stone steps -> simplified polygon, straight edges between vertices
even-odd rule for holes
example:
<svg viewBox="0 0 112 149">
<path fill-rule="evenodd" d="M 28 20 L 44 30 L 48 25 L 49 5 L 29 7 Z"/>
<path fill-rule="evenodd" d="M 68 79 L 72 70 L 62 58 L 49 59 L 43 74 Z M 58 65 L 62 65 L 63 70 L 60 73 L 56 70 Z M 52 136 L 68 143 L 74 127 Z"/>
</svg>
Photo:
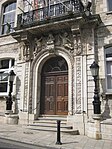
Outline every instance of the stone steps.
<svg viewBox="0 0 112 149">
<path fill-rule="evenodd" d="M 76 135 L 79 134 L 78 130 L 73 130 L 72 126 L 68 126 L 67 123 L 67 119 L 66 117 L 54 116 L 55 117 L 51 116 L 42 116 L 37 119 L 39 120 L 36 120 L 32 123 L 34 124 L 29 124 L 27 128 L 33 130 L 44 131 L 48 131 L 57 132 L 57 120 L 58 120 L 62 121 L 60 123 L 60 131 L 63 133 L 68 133 L 72 135 Z"/>
</svg>

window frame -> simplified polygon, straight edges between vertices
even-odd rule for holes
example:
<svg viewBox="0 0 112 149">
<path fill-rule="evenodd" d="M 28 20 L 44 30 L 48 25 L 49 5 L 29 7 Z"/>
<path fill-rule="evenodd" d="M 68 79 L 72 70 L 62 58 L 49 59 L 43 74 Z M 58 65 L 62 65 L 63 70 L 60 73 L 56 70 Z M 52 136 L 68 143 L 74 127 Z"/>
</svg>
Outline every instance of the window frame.
<svg viewBox="0 0 112 149">
<path fill-rule="evenodd" d="M 0 62 L 2 60 L 9 60 L 9 67 L 7 68 L 0 69 L 0 72 L 4 72 L 9 73 L 10 71 L 10 70 L 14 69 L 14 67 L 15 59 L 13 58 L 2 58 L 1 60 L 0 58 Z M 2 80 L 0 80 L 0 83 L 7 82 L 7 92 L 0 92 L 0 97 L 3 96 L 7 96 L 9 92 L 9 77 L 7 75 L 8 79 L 7 80 L 2 82 Z M 13 64 L 13 65 L 12 66 L 12 64 Z"/>
<path fill-rule="evenodd" d="M 112 2 L 111 0 L 106 0 L 107 6 L 107 12 L 112 12 L 112 6 L 111 6 L 110 2 Z M 111 8 L 109 7 L 110 5 L 111 7 Z"/>
<path fill-rule="evenodd" d="M 107 77 L 110 76 L 112 77 L 112 71 L 111 74 L 107 74 L 107 70 L 108 72 L 107 67 L 107 62 L 112 62 L 112 56 L 107 58 L 106 55 L 108 52 L 105 51 L 108 50 L 110 47 L 112 51 L 112 45 L 109 45 L 104 47 L 105 61 L 105 77 L 106 89 L 106 93 L 112 93 L 112 88 L 110 89 L 108 89 L 108 81 Z"/>
<path fill-rule="evenodd" d="M 14 29 L 13 29 L 15 24 L 16 12 L 16 5 L 17 7 L 16 2 L 16 0 L 14 0 L 3 4 L 2 7 L 2 11 L 1 15 L 2 13 L 1 20 L 1 35 L 5 35 L 10 33 L 14 31 Z M 10 10 L 6 11 L 5 12 L 5 8 L 8 6 L 11 7 L 8 5 L 11 5 L 14 4 L 15 6 L 15 7 Z M 4 19 L 5 15 L 6 17 L 7 15 L 11 15 L 9 21 L 7 19 L 7 24 L 6 21 Z M 9 32 L 8 29 L 8 24 L 9 26 Z"/>
</svg>

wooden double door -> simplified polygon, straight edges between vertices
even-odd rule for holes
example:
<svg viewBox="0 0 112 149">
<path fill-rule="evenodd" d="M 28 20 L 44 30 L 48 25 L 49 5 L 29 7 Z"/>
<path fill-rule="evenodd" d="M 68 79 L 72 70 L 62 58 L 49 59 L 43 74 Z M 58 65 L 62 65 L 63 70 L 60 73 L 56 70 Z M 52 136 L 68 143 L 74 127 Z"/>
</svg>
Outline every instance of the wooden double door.
<svg viewBox="0 0 112 149">
<path fill-rule="evenodd" d="M 68 76 L 67 74 L 55 73 L 56 74 L 51 74 L 42 76 L 42 80 L 41 95 L 41 105 L 40 112 L 41 114 L 52 115 L 67 115 L 68 113 Z"/>
</svg>

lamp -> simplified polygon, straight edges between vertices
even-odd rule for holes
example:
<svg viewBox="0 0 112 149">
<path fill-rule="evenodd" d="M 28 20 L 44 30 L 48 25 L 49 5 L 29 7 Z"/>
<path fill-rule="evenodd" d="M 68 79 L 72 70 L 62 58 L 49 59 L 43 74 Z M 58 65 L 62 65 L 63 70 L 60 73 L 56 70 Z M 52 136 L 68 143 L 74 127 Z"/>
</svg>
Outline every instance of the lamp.
<svg viewBox="0 0 112 149">
<path fill-rule="evenodd" d="M 97 77 L 98 76 L 99 66 L 98 65 L 95 61 L 91 64 L 90 69 L 93 77 Z"/>
<path fill-rule="evenodd" d="M 12 95 L 11 95 L 13 88 L 13 82 L 16 74 L 15 74 L 13 70 L 12 69 L 9 73 L 9 93 L 7 98 L 6 99 L 6 110 L 12 110 L 12 102 L 13 104 L 12 99 Z"/>
<path fill-rule="evenodd" d="M 90 68 L 92 75 L 94 79 L 95 86 L 94 93 L 94 99 L 93 103 L 94 109 L 94 114 L 101 114 L 101 107 L 100 109 L 101 102 L 99 96 L 98 88 L 98 84 L 97 79 L 98 81 L 97 77 L 98 77 L 99 68 L 98 64 L 94 61 L 91 65 Z"/>
</svg>

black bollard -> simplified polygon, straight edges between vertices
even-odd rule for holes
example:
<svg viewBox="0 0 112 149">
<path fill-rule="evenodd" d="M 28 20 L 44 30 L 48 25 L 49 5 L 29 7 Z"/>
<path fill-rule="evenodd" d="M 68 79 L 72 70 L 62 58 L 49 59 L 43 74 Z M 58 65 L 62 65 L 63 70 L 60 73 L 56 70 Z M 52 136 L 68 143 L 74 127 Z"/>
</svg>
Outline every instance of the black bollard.
<svg viewBox="0 0 112 149">
<path fill-rule="evenodd" d="M 62 144 L 60 140 L 60 122 L 62 121 L 58 120 L 57 121 L 57 140 L 56 144 L 58 145 L 62 145 Z"/>
</svg>

